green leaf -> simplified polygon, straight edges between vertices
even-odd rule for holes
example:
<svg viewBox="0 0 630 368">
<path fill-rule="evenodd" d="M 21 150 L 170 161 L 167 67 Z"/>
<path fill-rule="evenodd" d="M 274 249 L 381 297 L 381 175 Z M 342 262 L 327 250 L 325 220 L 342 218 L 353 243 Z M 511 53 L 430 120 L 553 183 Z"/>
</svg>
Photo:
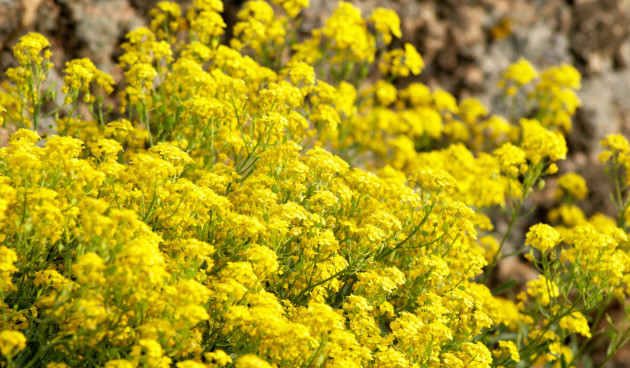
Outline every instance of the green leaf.
<svg viewBox="0 0 630 368">
<path fill-rule="evenodd" d="M 495 296 L 500 294 L 512 288 L 516 285 L 516 281 L 515 280 L 511 280 L 499 286 L 493 290 L 492 291 L 492 295 Z"/>
</svg>

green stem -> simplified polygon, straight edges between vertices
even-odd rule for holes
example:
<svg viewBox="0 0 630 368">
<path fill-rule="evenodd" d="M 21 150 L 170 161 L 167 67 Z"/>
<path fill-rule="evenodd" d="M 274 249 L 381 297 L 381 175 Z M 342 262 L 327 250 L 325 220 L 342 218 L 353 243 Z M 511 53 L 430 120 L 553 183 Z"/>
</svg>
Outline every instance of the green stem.
<svg viewBox="0 0 630 368">
<path fill-rule="evenodd" d="M 487 282 L 492 274 L 498 263 L 498 258 L 501 251 L 515 223 L 518 218 L 518 214 L 523 204 L 523 201 L 520 201 L 515 211 L 512 212 L 510 222 L 508 228 L 505 233 L 496 252 L 495 252 L 492 260 L 490 263 L 482 281 L 483 284 L 487 283 Z"/>
<path fill-rule="evenodd" d="M 153 146 L 153 142 L 150 124 L 149 121 L 147 107 L 145 97 L 143 91 L 142 94 L 142 105 L 141 103 L 142 111 L 142 118 L 143 122 L 146 126 L 149 137 L 149 146 L 151 147 Z"/>
</svg>

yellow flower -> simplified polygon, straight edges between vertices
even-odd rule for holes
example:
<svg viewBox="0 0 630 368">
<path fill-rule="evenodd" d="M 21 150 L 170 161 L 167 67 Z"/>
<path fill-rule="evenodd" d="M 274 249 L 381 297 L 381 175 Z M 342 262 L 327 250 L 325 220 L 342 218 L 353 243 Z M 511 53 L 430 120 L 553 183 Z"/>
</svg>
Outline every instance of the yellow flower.
<svg viewBox="0 0 630 368">
<path fill-rule="evenodd" d="M 558 180 L 558 185 L 563 189 L 569 194 L 575 198 L 581 200 L 585 198 L 588 194 L 588 188 L 585 181 L 583 177 L 577 174 L 573 173 L 568 173 L 561 176 Z M 560 197 L 560 198 L 562 194 L 560 191 Z"/>
<path fill-rule="evenodd" d="M 52 136 L 46 140 L 46 144 L 43 153 L 46 160 L 51 163 L 56 164 L 60 161 L 65 162 L 69 160 L 76 159 L 82 151 L 83 143 L 80 139 L 73 138 L 68 136 Z"/>
<path fill-rule="evenodd" d="M 591 334 L 588 322 L 582 313 L 578 312 L 574 312 L 569 315 L 562 317 L 559 322 L 559 326 L 564 329 L 570 332 L 578 333 L 590 339 Z"/>
<path fill-rule="evenodd" d="M 211 45 L 214 38 L 222 35 L 225 31 L 226 25 L 220 13 L 215 10 L 208 9 L 200 11 L 191 21 L 191 29 L 196 32 L 196 34 L 200 42 L 204 45 Z"/>
<path fill-rule="evenodd" d="M 160 142 L 152 147 L 148 150 L 159 154 L 163 159 L 179 169 L 180 169 L 194 161 L 191 158 L 188 154 L 177 147 L 171 144 L 164 142 Z"/>
<path fill-rule="evenodd" d="M 105 261 L 95 253 L 91 252 L 77 257 L 76 263 L 72 265 L 71 269 L 78 283 L 83 284 L 91 283 L 97 285 L 102 284 L 106 281 L 103 272 L 105 265 Z"/>
<path fill-rule="evenodd" d="M 178 3 L 167 1 L 160 1 L 149 13 L 152 17 L 150 24 L 151 30 L 155 32 L 160 39 L 165 39 L 174 44 L 175 39 L 174 34 L 185 25 L 184 21 L 181 17 L 181 9 Z"/>
<path fill-rule="evenodd" d="M 65 279 L 58 271 L 51 269 L 47 270 L 37 271 L 33 280 L 33 283 L 37 286 L 46 286 L 50 285 L 54 290 L 60 290 L 68 284 L 69 280 Z"/>
<path fill-rule="evenodd" d="M 464 122 L 471 126 L 476 125 L 479 119 L 487 115 L 488 111 L 486 107 L 476 98 L 466 98 L 460 102 L 459 109 L 459 114 Z"/>
<path fill-rule="evenodd" d="M 222 0 L 193 0 L 194 7 L 200 10 L 211 10 L 219 12 L 223 12 L 224 9 Z"/>
<path fill-rule="evenodd" d="M 599 155 L 599 162 L 605 163 L 611 157 L 616 154 L 618 154 L 618 159 L 620 163 L 625 164 L 630 163 L 630 146 L 627 139 L 623 135 L 617 134 L 608 135 L 605 139 L 598 142 L 606 149 Z"/>
<path fill-rule="evenodd" d="M 414 75 L 418 75 L 424 67 L 424 63 L 421 56 L 413 45 L 405 42 L 404 48 L 405 52 L 404 56 L 405 60 L 405 65 L 410 71 Z"/>
<path fill-rule="evenodd" d="M 232 363 L 232 360 L 228 354 L 227 354 L 222 350 L 216 350 L 212 352 L 205 353 L 204 356 L 206 360 L 217 365 L 217 366 L 222 367 L 229 364 L 230 363 Z"/>
<path fill-rule="evenodd" d="M 378 367 L 389 368 L 408 367 L 409 363 L 403 353 L 397 350 L 391 348 L 385 351 L 380 351 L 374 354 L 374 359 Z"/>
<path fill-rule="evenodd" d="M 123 150 L 121 144 L 117 141 L 109 139 L 99 139 L 97 143 L 92 145 L 91 150 L 95 157 L 103 161 L 116 160 L 119 152 Z"/>
<path fill-rule="evenodd" d="M 518 349 L 514 342 L 509 340 L 502 340 L 498 342 L 500 354 L 505 354 L 509 356 L 511 360 L 515 362 L 519 362 L 520 360 L 519 350 Z"/>
<path fill-rule="evenodd" d="M 303 9 L 309 7 L 309 0 L 273 0 L 274 3 L 283 7 L 286 12 L 291 18 L 295 18 L 299 13 Z"/>
<path fill-rule="evenodd" d="M 586 222 L 586 217 L 582 210 L 578 207 L 574 205 L 569 205 L 563 204 L 559 206 L 550 210 L 548 214 L 548 218 L 550 222 L 555 223 L 560 223 L 566 226 L 572 227 L 578 225 L 580 225 Z"/>
<path fill-rule="evenodd" d="M 390 9 L 380 8 L 376 8 L 372 13 L 369 19 L 372 23 L 373 22 L 376 29 L 383 37 L 383 42 L 387 45 L 391 43 L 392 39 L 392 35 L 398 38 L 402 37 L 402 33 L 400 27 L 400 19 L 394 11 Z"/>
<path fill-rule="evenodd" d="M 302 83 L 307 86 L 314 85 L 316 78 L 316 76 L 314 68 L 305 62 L 294 61 L 288 63 L 284 73 L 283 74 L 289 75 L 291 82 L 295 85 Z"/>
<path fill-rule="evenodd" d="M 442 190 L 448 194 L 452 192 L 456 185 L 456 181 L 448 172 L 441 170 L 436 170 L 426 167 L 428 168 L 420 168 L 414 172 L 414 178 L 416 183 L 425 190 L 434 191 L 440 191 Z"/>
<path fill-rule="evenodd" d="M 0 273 L 13 273 L 17 271 L 17 269 L 13 264 L 18 260 L 17 255 L 14 250 L 6 247 L 3 244 L 0 248 Z"/>
<path fill-rule="evenodd" d="M 41 138 L 37 133 L 32 130 L 28 129 L 20 129 L 10 137 L 10 141 L 11 147 L 19 147 L 33 144 L 39 141 Z"/>
<path fill-rule="evenodd" d="M 520 122 L 522 129 L 522 141 L 521 148 L 526 152 L 526 157 L 535 165 L 545 157 L 549 157 L 552 162 L 557 160 L 566 158 L 567 149 L 566 142 L 563 136 L 560 132 L 551 132 L 544 128 L 537 120 L 525 119 L 521 119 Z"/>
<path fill-rule="evenodd" d="M 286 32 L 283 18 L 275 17 L 274 11 L 271 5 L 264 1 L 260 0 L 253 0 L 245 3 L 242 9 L 238 12 L 237 16 L 239 20 L 234 26 L 233 32 L 235 37 L 231 42 L 231 47 L 237 50 L 241 49 L 243 45 L 251 47 L 258 55 L 262 55 L 265 51 L 269 52 L 271 56 L 275 56 L 276 47 L 284 43 Z"/>
<path fill-rule="evenodd" d="M 327 18 L 324 29 L 318 29 L 313 31 L 314 38 L 318 38 L 322 35 L 332 41 L 327 45 L 330 49 L 335 51 L 335 55 L 330 61 L 334 63 L 351 61 L 352 62 L 373 62 L 376 47 L 374 38 L 368 31 L 364 20 L 359 9 L 349 2 L 341 1 L 331 17 Z"/>
<path fill-rule="evenodd" d="M 445 110 L 457 114 L 459 111 L 459 107 L 457 106 L 457 102 L 454 96 L 448 92 L 443 90 L 436 90 L 432 92 L 433 103 L 436 110 Z"/>
<path fill-rule="evenodd" d="M 543 82 L 552 83 L 562 87 L 570 88 L 578 90 L 581 88 L 581 76 L 577 69 L 571 65 L 564 63 L 558 66 L 554 66 L 546 70 L 542 73 L 541 78 Z"/>
<path fill-rule="evenodd" d="M 541 123 L 546 126 L 555 126 L 560 127 L 567 132 L 571 130 L 571 117 L 575 112 L 577 107 L 581 106 L 581 101 L 576 91 L 580 89 L 581 85 L 581 74 L 573 67 L 566 64 L 552 67 L 542 72 L 540 80 L 530 98 L 534 98 L 538 102 L 541 113 L 540 118 Z"/>
<path fill-rule="evenodd" d="M 246 252 L 246 257 L 252 264 L 253 269 L 255 273 L 261 281 L 273 275 L 278 269 L 277 257 L 275 252 L 263 246 L 253 244 Z"/>
<path fill-rule="evenodd" d="M 630 151 L 630 147 L 627 140 L 623 135 L 617 134 L 610 134 L 612 135 L 607 135 L 605 139 L 600 141 L 600 144 L 605 148 L 615 151 L 626 152 Z"/>
<path fill-rule="evenodd" d="M 381 104 L 384 106 L 389 106 L 397 100 L 397 91 L 395 87 L 391 84 L 381 80 L 380 80 L 375 83 L 374 87 L 376 96 Z"/>
<path fill-rule="evenodd" d="M 550 250 L 558 244 L 561 240 L 561 236 L 559 232 L 552 227 L 546 224 L 536 224 L 530 228 L 526 236 L 526 244 L 538 249 L 542 252 L 545 253 Z"/>
<path fill-rule="evenodd" d="M 399 94 L 399 98 L 403 99 L 409 102 L 413 106 L 427 106 L 431 104 L 432 97 L 430 88 L 424 84 L 415 82 L 417 83 L 411 83 L 411 84 L 402 90 L 401 90 Z M 438 104 L 436 98 L 436 106 Z M 456 107 L 456 100 L 455 102 L 455 109 Z M 435 94 L 433 97 L 435 98 Z"/>
<path fill-rule="evenodd" d="M 66 96 L 65 104 L 68 104 L 72 102 L 71 92 L 76 91 L 76 93 L 81 92 L 84 94 L 84 102 L 94 103 L 96 97 L 91 94 L 90 87 L 94 81 L 98 87 L 102 88 L 108 94 L 112 92 L 114 81 L 111 76 L 97 69 L 89 59 L 85 58 L 74 59 L 66 63 L 66 68 L 63 72 L 67 74 L 64 78 L 64 84 L 61 90 Z"/>
<path fill-rule="evenodd" d="M 559 289 L 557 284 L 552 280 L 548 280 L 544 275 L 539 275 L 538 279 L 532 280 L 527 283 L 527 294 L 532 297 L 536 299 L 542 306 L 547 306 L 551 303 L 551 299 L 559 297 Z"/>
<path fill-rule="evenodd" d="M 3 116 L 7 111 L 4 107 L 0 105 L 0 125 L 1 127 L 4 123 L 4 116 Z"/>
<path fill-rule="evenodd" d="M 24 335 L 19 331 L 7 330 L 3 330 L 0 334 L 0 354 L 6 357 L 10 357 L 14 355 L 26 347 L 26 339 Z"/>
<path fill-rule="evenodd" d="M 467 367 L 489 367 L 492 361 L 491 354 L 487 347 L 477 340 L 475 343 L 468 342 L 464 342 L 462 345 L 463 355 L 462 353 L 460 359 L 467 363 L 468 361 Z"/>
<path fill-rule="evenodd" d="M 499 161 L 501 171 L 506 173 L 513 177 L 518 176 L 520 169 L 521 165 L 525 164 L 526 160 L 526 156 L 524 151 L 518 147 L 515 146 L 510 143 L 506 143 L 494 151 L 494 156 L 496 156 Z"/>
<path fill-rule="evenodd" d="M 30 33 L 21 37 L 19 41 L 13 48 L 13 53 L 15 57 L 22 66 L 30 66 L 30 63 L 40 64 L 45 60 L 50 58 L 50 54 L 45 54 L 43 59 L 39 52 L 50 47 L 50 44 L 46 37 L 38 33 Z"/>
<path fill-rule="evenodd" d="M 530 62 L 523 58 L 519 58 L 519 60 L 508 67 L 503 73 L 502 79 L 499 83 L 499 87 L 503 88 L 507 86 L 510 82 L 514 83 L 518 87 L 525 85 L 529 83 L 534 79 L 538 77 L 538 73 L 534 66 Z"/>
<path fill-rule="evenodd" d="M 48 363 L 46 366 L 46 368 L 69 368 L 69 366 L 67 364 L 63 363 Z"/>
<path fill-rule="evenodd" d="M 526 243 L 543 252 L 554 273 L 528 283 L 518 302 L 497 297 L 478 279 L 501 245 L 491 223 L 492 211 L 506 202 L 506 194 L 520 199 L 532 176 L 552 173 L 566 153 L 564 134 L 579 104 L 580 74 L 566 65 L 540 72 L 522 58 L 506 70 L 501 83 L 509 93 L 534 83 L 523 98 L 538 120 L 522 120 L 520 126 L 494 114 L 476 97 L 459 99 L 445 91 L 416 81 L 399 90 L 398 79 L 421 73 L 425 62 L 411 43 L 390 47 L 402 35 L 400 18 L 391 10 L 379 8 L 364 17 L 351 2 L 341 2 L 332 16 L 297 45 L 300 15 L 308 0 L 246 1 L 238 13 L 229 45 L 221 44 L 226 29 L 222 0 L 193 0 L 184 16 L 180 5 L 160 0 L 149 25 L 128 33 L 119 62 L 126 80 L 121 95 L 127 119 L 112 121 L 98 94 L 112 89 L 111 79 L 86 58 L 66 63 L 63 91 L 83 117 L 65 116 L 54 120 L 61 137 L 46 134 L 43 140 L 33 130 L 18 130 L 0 151 L 0 284 L 0 310 L 7 310 L 0 340 L 0 353 L 29 353 L 24 337 L 43 320 L 55 326 L 42 342 L 73 336 L 51 353 L 47 366 L 95 364 L 107 368 L 174 367 L 183 368 L 324 366 L 329 367 L 490 367 L 494 353 L 497 364 L 520 365 L 567 356 L 560 338 L 572 333 L 590 337 L 587 318 L 578 313 L 550 323 L 540 313 L 560 313 L 555 299 L 566 292 L 566 273 L 590 282 L 572 282 L 580 296 L 598 290 L 622 298 L 628 282 L 627 234 L 612 220 L 586 220 L 578 208 L 568 204 L 549 210 L 550 219 L 568 226 L 534 225 L 526 235 Z M 0 92 L 0 104 L 6 108 L 9 126 L 34 126 L 39 95 L 27 83 L 44 69 L 49 53 L 46 39 L 32 34 L 16 45 L 19 67 L 9 71 Z M 630 147 L 620 135 L 602 142 L 612 164 L 630 165 Z M 571 174 L 558 178 L 558 187 L 579 200 L 588 194 L 584 181 Z M 381 68 L 382 80 L 368 78 L 375 66 Z M 104 343 L 121 353 L 115 356 L 98 347 Z M 502 333 L 479 341 L 484 331 Z M 536 343 L 537 351 L 517 349 Z"/>
<path fill-rule="evenodd" d="M 235 368 L 271 368 L 272 366 L 264 360 L 253 354 L 247 354 L 240 357 L 236 360 Z"/>
<path fill-rule="evenodd" d="M 104 368 L 133 368 L 136 366 L 132 363 L 127 360 L 123 359 L 114 359 L 116 360 L 111 360 L 106 363 L 105 364 Z"/>
<path fill-rule="evenodd" d="M 383 58 L 379 64 L 379 68 L 383 74 L 388 74 L 394 77 L 406 77 L 411 74 L 418 75 L 424 67 L 424 63 L 422 58 L 413 45 L 406 43 L 404 45 L 404 49 L 395 49 L 384 54 Z"/>
<path fill-rule="evenodd" d="M 171 359 L 163 355 L 164 351 L 161 345 L 156 341 L 152 339 L 139 339 L 138 344 L 133 346 L 130 355 L 135 358 L 140 360 L 146 364 L 150 366 L 161 367 L 165 368 L 169 366 Z"/>
<path fill-rule="evenodd" d="M 194 360 L 187 360 L 176 363 L 176 368 L 207 368 L 206 365 L 201 363 Z"/>
</svg>

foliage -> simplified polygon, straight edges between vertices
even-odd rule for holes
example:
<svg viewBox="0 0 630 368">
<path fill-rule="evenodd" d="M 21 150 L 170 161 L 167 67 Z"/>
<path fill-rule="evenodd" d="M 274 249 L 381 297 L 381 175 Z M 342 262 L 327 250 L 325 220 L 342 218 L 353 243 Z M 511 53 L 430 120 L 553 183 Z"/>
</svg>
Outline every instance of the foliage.
<svg viewBox="0 0 630 368">
<path fill-rule="evenodd" d="M 376 9 L 365 19 L 356 7 L 342 1 L 323 27 L 298 41 L 299 13 L 308 0 L 247 1 L 227 45 L 220 42 L 225 28 L 220 0 L 196 0 L 185 15 L 175 3 L 162 2 L 152 11 L 152 25 L 128 33 L 119 64 L 126 78 L 120 94 L 120 119 L 106 101 L 114 89 L 114 79 L 83 58 L 66 63 L 62 105 L 50 108 L 56 90 L 42 88 L 51 66 L 48 40 L 37 34 L 26 34 L 13 49 L 19 66 L 6 71 L 0 98 L 4 123 L 13 131 L 8 146 L 0 149 L 0 354 L 6 367 L 259 367 L 486 367 L 572 366 L 590 360 L 588 353 L 602 337 L 608 342 L 607 360 L 629 339 L 629 331 L 601 321 L 613 300 L 625 301 L 630 280 L 627 231 L 630 214 L 628 196 L 630 149 L 623 136 L 608 136 L 602 156 L 616 185 L 617 221 L 600 214 L 587 219 L 575 204 L 589 194 L 583 179 L 574 173 L 560 177 L 551 223 L 532 226 L 522 248 L 540 274 L 513 298 L 498 297 L 512 285 L 488 288 L 498 261 L 511 255 L 501 253 L 515 222 L 526 214 L 527 197 L 544 183 L 567 153 L 564 135 L 579 104 L 580 74 L 567 64 L 539 71 L 523 59 L 508 67 L 499 85 L 514 113 L 507 117 L 492 114 L 475 97 L 458 101 L 450 93 L 415 82 L 399 90 L 397 82 L 424 69 L 422 58 L 412 45 L 400 43 L 400 20 L 392 10 Z M 510 218 L 505 232 L 496 232 L 488 215 L 502 211 Z M 56 134 L 45 134 L 46 123 Z"/>
</svg>

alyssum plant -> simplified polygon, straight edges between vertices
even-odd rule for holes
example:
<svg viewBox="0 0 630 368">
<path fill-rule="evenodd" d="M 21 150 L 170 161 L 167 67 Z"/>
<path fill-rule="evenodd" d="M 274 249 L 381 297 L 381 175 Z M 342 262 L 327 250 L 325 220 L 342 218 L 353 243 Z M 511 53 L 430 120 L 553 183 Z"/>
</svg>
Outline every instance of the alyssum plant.
<svg viewBox="0 0 630 368">
<path fill-rule="evenodd" d="M 609 304 L 627 299 L 630 274 L 627 233 L 630 148 L 622 136 L 608 136 L 602 156 L 616 185 L 617 220 L 599 214 L 587 219 L 575 204 L 589 192 L 582 178 L 572 173 L 558 178 L 557 207 L 550 214 L 549 223 L 532 226 L 523 242 L 539 275 L 512 299 L 496 296 L 502 291 L 485 286 L 503 255 L 503 247 L 530 194 L 558 170 L 555 162 L 566 157 L 564 133 L 571 128 L 571 116 L 579 105 L 580 74 L 567 64 L 539 72 L 524 59 L 508 67 L 499 86 L 519 113 L 508 117 L 493 115 L 474 97 L 458 101 L 445 91 L 414 82 L 399 91 L 393 82 L 422 71 L 423 60 L 412 45 L 393 46 L 401 36 L 400 21 L 394 11 L 377 8 L 365 20 L 355 6 L 342 2 L 323 26 L 301 41 L 296 38 L 299 15 L 309 0 L 248 1 L 242 6 L 229 45 L 219 44 L 225 27 L 220 0 L 195 0 L 184 16 L 176 3 L 159 2 L 149 27 L 129 32 L 119 64 L 124 71 L 119 120 L 106 103 L 115 81 L 86 58 L 65 64 L 62 106 L 51 107 L 54 90 L 41 88 L 52 66 L 47 38 L 30 32 L 13 47 L 18 66 L 7 70 L 0 95 L 4 125 L 13 133 L 0 152 L 0 362 L 5 367 L 329 367 L 564 367 L 591 363 L 590 350 L 606 342 L 606 361 L 628 340 L 629 330 L 604 322 Z M 503 210 L 510 223 L 506 233 L 496 233 L 487 214 Z M 55 134 L 43 134 L 46 123 Z"/>
</svg>

